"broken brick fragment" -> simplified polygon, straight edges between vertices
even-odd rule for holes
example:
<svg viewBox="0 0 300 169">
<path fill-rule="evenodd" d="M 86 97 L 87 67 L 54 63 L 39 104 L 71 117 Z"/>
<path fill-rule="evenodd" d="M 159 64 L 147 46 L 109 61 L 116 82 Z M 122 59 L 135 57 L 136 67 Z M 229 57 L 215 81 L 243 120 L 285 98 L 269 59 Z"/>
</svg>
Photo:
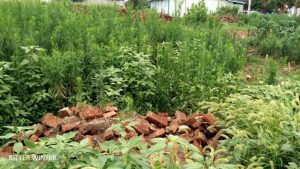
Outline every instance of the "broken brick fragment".
<svg viewBox="0 0 300 169">
<path fill-rule="evenodd" d="M 191 133 L 191 128 L 189 126 L 185 125 L 180 125 L 178 128 L 178 133 L 183 134 L 184 133 L 188 133 L 186 134 Z"/>
<path fill-rule="evenodd" d="M 85 137 L 81 132 L 77 132 L 74 138 L 72 138 L 76 141 L 80 141 L 84 139 Z"/>
<path fill-rule="evenodd" d="M 104 111 L 105 113 L 110 112 L 118 112 L 118 108 L 113 106 L 112 104 L 109 104 L 105 106 Z"/>
<path fill-rule="evenodd" d="M 53 128 L 49 129 L 44 132 L 44 136 L 48 137 L 52 137 L 56 135 L 58 131 L 58 129 L 56 128 Z"/>
<path fill-rule="evenodd" d="M 113 111 L 109 111 L 111 112 L 104 113 L 103 116 L 105 118 L 109 118 L 113 117 L 117 115 L 117 112 Z"/>
<path fill-rule="evenodd" d="M 66 108 L 63 108 L 58 111 L 58 115 L 57 116 L 61 118 L 67 117 L 68 116 L 72 116 L 74 114 L 72 110 L 68 107 L 64 107 Z"/>
<path fill-rule="evenodd" d="M 55 128 L 59 125 L 60 125 L 61 121 L 61 119 L 55 116 L 51 113 L 47 113 L 47 114 L 43 116 L 42 121 L 43 124 L 50 127 Z"/>
<path fill-rule="evenodd" d="M 39 124 L 35 124 L 34 123 L 33 128 L 37 130 L 36 131 L 34 134 L 38 136 L 40 136 L 44 133 L 47 128 L 44 124 L 38 123 Z"/>
<path fill-rule="evenodd" d="M 202 120 L 203 118 L 203 121 L 208 123 L 210 125 L 214 125 L 217 121 L 216 117 L 211 113 L 206 113 L 208 114 L 203 115 Z"/>
<path fill-rule="evenodd" d="M 95 146 L 95 142 L 94 137 L 93 135 L 86 135 L 85 138 L 87 139 L 88 143 L 88 144 L 90 147 L 94 147 Z"/>
<path fill-rule="evenodd" d="M 218 141 L 217 140 L 213 140 L 211 139 L 207 141 L 207 144 L 215 149 L 219 148 L 218 147 Z"/>
<path fill-rule="evenodd" d="M 175 114 L 176 119 L 178 120 L 179 124 L 183 124 L 187 121 L 187 117 L 186 117 L 185 113 L 178 111 L 176 111 Z"/>
<path fill-rule="evenodd" d="M 146 116 L 146 120 L 148 120 L 148 121 L 159 125 L 162 126 L 166 127 L 168 124 L 168 119 L 167 117 L 163 117 L 155 114 L 156 113 L 150 112 L 148 112 Z"/>
<path fill-rule="evenodd" d="M 133 137 L 137 137 L 138 135 L 138 133 L 134 131 L 132 131 L 128 133 L 127 132 L 124 138 L 127 140 L 133 138 Z"/>
<path fill-rule="evenodd" d="M 189 142 L 193 141 L 193 138 L 189 136 L 190 135 L 186 133 L 179 136 Z"/>
<path fill-rule="evenodd" d="M 102 110 L 98 108 L 89 106 L 87 107 L 85 107 L 79 114 L 80 118 L 84 120 L 96 119 L 97 118 L 103 117 L 103 113 L 104 114 Z"/>
<path fill-rule="evenodd" d="M 164 136 L 166 132 L 167 131 L 163 128 L 160 129 L 155 132 L 151 133 L 148 137 L 150 139 L 151 139 Z"/>
<path fill-rule="evenodd" d="M 169 117 L 168 113 L 166 112 L 161 112 L 157 115 L 164 117 Z"/>
<path fill-rule="evenodd" d="M 80 121 L 76 121 L 78 122 L 74 122 L 62 125 L 61 127 L 63 132 L 70 131 L 71 130 L 79 127 L 81 123 Z"/>
<path fill-rule="evenodd" d="M 106 120 L 103 118 L 97 118 L 99 119 L 95 119 L 88 122 L 86 122 L 80 125 L 79 130 L 79 132 L 82 132 L 84 134 L 88 132 L 90 132 L 92 134 L 101 133 L 105 132 L 105 130 L 109 128 L 113 122 L 110 120 Z"/>
<path fill-rule="evenodd" d="M 178 120 L 174 119 L 175 120 L 172 120 L 169 126 L 169 128 L 172 134 L 175 134 L 179 127 L 179 123 Z"/>
<path fill-rule="evenodd" d="M 202 124 L 198 121 L 195 122 L 190 126 L 195 129 L 198 128 L 200 128 L 198 127 Z"/>
<path fill-rule="evenodd" d="M 199 116 L 196 114 L 191 114 L 193 115 L 188 116 L 186 121 L 185 124 L 191 127 L 193 126 L 193 124 L 197 122 L 196 116 L 197 117 Z"/>
<path fill-rule="evenodd" d="M 39 136 L 35 134 L 34 134 L 30 136 L 29 139 L 30 140 L 34 142 L 36 142 L 39 138 Z"/>
<path fill-rule="evenodd" d="M 5 157 L 6 158 L 10 156 L 8 155 L 12 155 L 14 151 L 13 148 L 13 146 L 9 146 L 11 145 L 7 146 L 3 148 L 0 149 L 0 157 Z"/>
<path fill-rule="evenodd" d="M 158 130 L 157 126 L 155 124 L 151 123 L 150 123 L 149 127 L 151 132 L 154 132 Z"/>
<path fill-rule="evenodd" d="M 104 135 L 104 139 L 107 140 L 112 140 L 110 139 L 114 138 L 114 132 L 110 130 L 111 131 L 107 131 L 102 135 Z"/>
<path fill-rule="evenodd" d="M 149 134 L 149 128 L 150 130 L 149 126 L 149 122 L 140 117 L 135 117 L 135 120 L 139 123 L 133 126 L 133 127 L 136 131 L 137 132 L 140 134 Z"/>
</svg>

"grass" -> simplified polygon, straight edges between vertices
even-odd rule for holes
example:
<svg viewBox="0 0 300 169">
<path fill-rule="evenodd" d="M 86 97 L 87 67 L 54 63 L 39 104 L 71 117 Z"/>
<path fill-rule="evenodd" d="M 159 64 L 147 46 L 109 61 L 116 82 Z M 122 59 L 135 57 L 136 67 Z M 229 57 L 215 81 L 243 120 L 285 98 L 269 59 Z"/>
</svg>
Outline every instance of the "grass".
<svg viewBox="0 0 300 169">
<path fill-rule="evenodd" d="M 16 126 L 30 125 L 37 122 L 44 113 L 81 102 L 101 106 L 111 102 L 125 112 L 137 111 L 140 115 L 150 110 L 157 112 L 174 112 L 178 110 L 189 113 L 197 111 L 207 111 L 216 113 L 221 120 L 219 125 L 232 136 L 225 140 L 217 151 L 211 150 L 209 156 L 204 158 L 189 144 L 171 136 L 169 141 L 177 142 L 187 150 L 186 157 L 188 163 L 184 165 L 176 164 L 165 155 L 165 149 L 168 145 L 165 140 L 157 139 L 151 150 L 154 160 L 149 164 L 148 158 L 140 159 L 149 151 L 144 148 L 132 146 L 128 149 L 128 145 L 137 144 L 124 141 L 119 144 L 113 143 L 104 143 L 126 151 L 123 157 L 117 158 L 112 154 L 102 155 L 98 152 L 87 149 L 85 143 L 73 143 L 70 134 L 34 143 L 27 142 L 29 146 L 37 145 L 31 153 L 36 153 L 42 150 L 47 154 L 58 149 L 64 160 L 42 167 L 47 168 L 61 167 L 66 169 L 72 166 L 89 167 L 97 167 L 97 162 L 105 160 L 103 168 L 108 168 L 115 165 L 126 166 L 129 158 L 133 160 L 131 167 L 143 168 L 142 166 L 153 168 L 196 168 L 200 166 L 204 168 L 297 168 L 299 164 L 299 95 L 299 70 L 285 72 L 289 62 L 299 61 L 297 42 L 299 18 L 286 19 L 286 15 L 238 15 L 240 23 L 232 24 L 220 22 L 217 14 L 207 14 L 204 5 L 195 6 L 189 14 L 182 18 L 175 17 L 172 22 L 163 21 L 156 12 L 148 9 L 140 10 L 128 9 L 127 13 L 120 13 L 117 6 L 101 6 L 72 3 L 66 0 L 43 3 L 36 0 L 10 0 L 0 2 L 0 112 L 1 126 L 11 125 Z M 236 37 L 231 34 L 232 31 L 253 31 L 249 37 L 243 38 Z M 16 164 L 30 168 L 41 164 L 24 162 Z M 248 48 L 254 48 L 256 52 L 253 56 L 247 56 Z M 1 161 L 0 166 L 15 165 L 9 162 Z M 78 154 L 63 153 L 73 151 L 73 147 Z M 142 148 L 141 152 L 128 150 Z M 5 129 L 1 127 L 1 133 L 8 133 Z M 245 80 L 247 75 L 251 75 L 250 80 Z M 94 158 L 85 158 L 90 155 Z M 124 117 L 130 116 L 124 113 Z M 46 148 L 41 147 L 46 144 Z"/>
</svg>

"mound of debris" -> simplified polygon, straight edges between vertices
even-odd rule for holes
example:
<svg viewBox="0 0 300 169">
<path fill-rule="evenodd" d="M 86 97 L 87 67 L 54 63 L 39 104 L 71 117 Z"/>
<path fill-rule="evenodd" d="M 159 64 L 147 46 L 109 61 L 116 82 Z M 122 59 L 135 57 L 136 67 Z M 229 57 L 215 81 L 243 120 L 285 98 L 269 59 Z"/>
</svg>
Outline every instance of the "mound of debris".
<svg viewBox="0 0 300 169">
<path fill-rule="evenodd" d="M 50 113 L 45 114 L 40 123 L 34 125 L 36 132 L 28 138 L 32 141 L 38 141 L 40 137 L 52 137 L 56 135 L 72 131 L 77 131 L 76 137 L 72 138 L 76 141 L 80 141 L 86 138 L 89 140 L 89 145 L 95 148 L 99 148 L 97 143 L 107 140 L 117 139 L 122 136 L 117 131 L 107 130 L 114 124 L 121 123 L 126 132 L 125 139 L 129 139 L 138 136 L 142 136 L 142 141 L 147 142 L 151 142 L 151 139 L 159 137 L 165 137 L 170 134 L 179 136 L 199 148 L 200 152 L 202 152 L 205 146 L 209 145 L 216 149 L 218 146 L 218 142 L 222 135 L 220 129 L 216 126 L 217 122 L 217 118 L 211 113 L 204 114 L 200 113 L 195 113 L 188 116 L 184 113 L 176 110 L 175 116 L 171 117 L 167 113 L 163 112 L 157 114 L 152 112 L 148 112 L 145 117 L 137 114 L 132 117 L 134 124 L 132 127 L 135 130 L 130 130 L 128 126 L 128 122 L 120 122 L 119 118 L 120 114 L 117 108 L 111 105 L 107 105 L 105 108 L 100 108 L 84 104 L 77 104 L 76 107 L 67 107 L 58 111 L 57 115 Z"/>
</svg>

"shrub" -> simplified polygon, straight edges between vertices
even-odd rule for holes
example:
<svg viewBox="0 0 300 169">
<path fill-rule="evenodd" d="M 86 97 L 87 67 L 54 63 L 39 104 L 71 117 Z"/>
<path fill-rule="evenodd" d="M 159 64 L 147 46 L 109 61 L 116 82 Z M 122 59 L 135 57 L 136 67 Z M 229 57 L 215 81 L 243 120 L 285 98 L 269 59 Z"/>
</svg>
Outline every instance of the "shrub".
<svg viewBox="0 0 300 169">
<path fill-rule="evenodd" d="M 196 24 L 200 24 L 207 21 L 208 17 L 208 10 L 205 4 L 204 0 L 201 0 L 197 5 L 193 4 L 193 5 L 184 16 L 186 21 L 189 23 Z"/>
</svg>

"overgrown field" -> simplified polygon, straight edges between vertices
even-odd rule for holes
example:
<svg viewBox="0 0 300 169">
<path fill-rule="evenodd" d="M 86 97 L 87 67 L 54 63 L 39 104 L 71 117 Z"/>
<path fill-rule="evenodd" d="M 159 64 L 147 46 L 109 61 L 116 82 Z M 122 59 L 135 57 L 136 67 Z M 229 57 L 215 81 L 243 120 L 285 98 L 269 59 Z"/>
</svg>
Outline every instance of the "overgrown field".
<svg viewBox="0 0 300 169">
<path fill-rule="evenodd" d="M 300 93 L 299 72 L 296 67 L 300 60 L 300 19 L 283 15 L 274 14 L 266 15 L 258 14 L 248 15 L 238 14 L 235 8 L 221 8 L 217 13 L 209 14 L 203 3 L 193 7 L 184 17 L 173 17 L 171 21 L 149 9 L 134 10 L 129 7 L 125 10 L 114 6 L 104 6 L 88 5 L 61 0 L 45 3 L 33 0 L 9 0 L 0 2 L 0 131 L 3 145 L 13 145 L 16 154 L 38 154 L 55 155 L 59 158 L 54 161 L 0 160 L 0 168 L 81 168 L 85 167 L 104 168 L 226 168 L 284 168 L 295 169 L 300 167 Z M 171 116 L 177 111 L 182 111 L 189 115 L 195 112 L 214 113 L 219 119 L 217 126 L 225 133 L 224 139 L 219 142 L 216 149 L 210 146 L 205 147 L 203 156 L 195 146 L 176 136 L 168 135 L 168 139 L 162 138 L 153 139 L 150 147 L 145 143 L 141 143 L 140 137 L 128 140 L 121 139 L 99 143 L 106 153 L 89 148 L 86 139 L 78 143 L 72 140 L 76 133 L 72 132 L 49 138 L 41 138 L 35 143 L 27 139 L 32 128 L 22 128 L 18 126 L 29 126 L 38 122 L 42 116 L 48 112 L 56 114 L 57 110 L 67 106 L 73 106 L 79 102 L 101 107 L 111 103 L 119 108 L 125 117 L 130 117 L 134 111 L 143 116 L 149 111 L 158 112 L 168 112 Z M 172 150 L 175 143 L 180 147 L 182 153 L 179 158 Z M 22 150 L 24 144 L 32 150 Z M 20 132 L 26 135 L 15 134 Z"/>
</svg>

